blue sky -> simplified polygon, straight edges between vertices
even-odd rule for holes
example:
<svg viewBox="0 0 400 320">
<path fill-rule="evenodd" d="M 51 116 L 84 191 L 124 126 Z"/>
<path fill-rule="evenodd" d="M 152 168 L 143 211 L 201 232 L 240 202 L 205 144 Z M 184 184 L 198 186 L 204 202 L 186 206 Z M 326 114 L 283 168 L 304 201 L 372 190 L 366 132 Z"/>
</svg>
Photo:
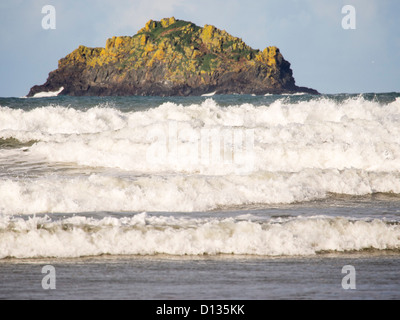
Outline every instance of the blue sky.
<svg viewBox="0 0 400 320">
<path fill-rule="evenodd" d="M 323 93 L 400 92 L 400 0 L 229 0 L 85 0 L 1 0 L 0 8 L 0 97 L 24 97 L 33 85 L 45 83 L 49 72 L 56 69 L 59 60 L 82 44 L 91 47 L 104 47 L 107 39 L 113 36 L 134 35 L 149 19 L 158 20 L 168 17 L 191 21 L 200 26 L 211 24 L 243 39 L 248 45 L 260 50 L 272 45 L 279 47 L 286 60 L 291 62 L 297 85 L 312 87 Z M 46 30 L 42 29 L 42 8 L 46 5 L 53 5 L 56 10 L 56 30 Z M 342 7 L 351 4 L 356 10 L 356 30 L 346 30 L 342 28 Z"/>
</svg>

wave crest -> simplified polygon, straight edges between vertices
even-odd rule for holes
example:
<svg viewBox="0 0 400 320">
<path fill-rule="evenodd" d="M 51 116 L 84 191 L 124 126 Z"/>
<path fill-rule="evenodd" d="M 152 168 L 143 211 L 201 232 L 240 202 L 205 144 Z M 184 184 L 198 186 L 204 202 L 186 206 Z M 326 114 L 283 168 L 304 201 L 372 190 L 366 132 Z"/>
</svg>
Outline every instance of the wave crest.
<svg viewBox="0 0 400 320">
<path fill-rule="evenodd" d="M 358 251 L 366 249 L 387 250 L 398 250 L 400 246 L 400 226 L 396 224 L 388 224 L 379 220 L 366 221 L 362 220 L 350 220 L 346 218 L 329 218 L 321 216 L 316 217 L 288 219 L 280 222 L 276 221 L 260 222 L 250 220 L 205 218 L 201 219 L 188 219 L 168 217 L 154 217 L 143 213 L 133 217 L 117 218 L 108 217 L 101 220 L 82 217 L 65 218 L 59 221 L 53 221 L 47 217 L 41 218 L 37 217 L 26 220 L 19 218 L 0 218 L 0 259 L 8 257 L 23 258 L 41 258 L 46 257 L 69 258 L 104 255 L 155 255 L 159 254 L 178 255 L 214 255 L 223 254 L 273 256 L 299 256 L 314 255 L 325 251 L 341 252 Z"/>
</svg>

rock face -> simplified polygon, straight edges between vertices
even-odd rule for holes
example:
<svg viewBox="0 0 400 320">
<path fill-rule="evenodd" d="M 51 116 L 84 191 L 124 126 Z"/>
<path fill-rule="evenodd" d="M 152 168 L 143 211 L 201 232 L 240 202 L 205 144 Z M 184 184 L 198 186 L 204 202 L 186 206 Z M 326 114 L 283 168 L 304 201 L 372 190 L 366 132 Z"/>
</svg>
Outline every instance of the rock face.
<svg viewBox="0 0 400 320">
<path fill-rule="evenodd" d="M 50 73 L 46 83 L 40 86 L 31 87 L 28 97 L 41 92 L 54 92 L 63 87 L 61 95 L 82 96 L 143 95 L 166 96 L 177 96 L 200 95 L 213 92 L 220 94 L 247 94 L 292 93 L 302 92 L 314 94 L 319 94 L 316 90 L 296 86 L 289 63 L 283 57 L 278 48 L 269 46 L 263 51 L 252 49 L 241 40 L 210 25 L 201 28 L 190 22 L 170 18 L 159 21 L 150 20 L 134 37 L 114 37 L 107 40 L 105 48 L 96 48 L 80 47 L 59 61 L 58 69 Z"/>
</svg>

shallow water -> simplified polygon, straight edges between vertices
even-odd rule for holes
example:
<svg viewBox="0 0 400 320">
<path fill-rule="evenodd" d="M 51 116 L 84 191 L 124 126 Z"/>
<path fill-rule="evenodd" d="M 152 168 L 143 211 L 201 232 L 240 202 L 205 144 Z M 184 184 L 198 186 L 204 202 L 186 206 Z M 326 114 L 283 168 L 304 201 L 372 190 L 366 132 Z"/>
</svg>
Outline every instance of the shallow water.
<svg viewBox="0 0 400 320">
<path fill-rule="evenodd" d="M 9 260 L 0 262 L 0 299 L 72 299 L 161 300 L 234 300 L 325 299 L 345 300 L 350 299 L 400 299 L 399 267 L 400 257 L 398 253 L 384 253 L 370 252 L 344 255 L 328 254 L 312 257 L 303 257 L 297 258 L 289 257 L 269 258 L 241 256 L 187 257 L 101 257 L 67 260 L 55 259 L 17 261 Z M 56 290 L 44 290 L 41 283 L 45 274 L 41 273 L 42 267 L 50 264 L 55 267 L 56 277 Z M 343 290 L 342 281 L 346 274 L 342 274 L 342 268 L 347 265 L 353 265 L 356 271 L 356 290 Z"/>
</svg>

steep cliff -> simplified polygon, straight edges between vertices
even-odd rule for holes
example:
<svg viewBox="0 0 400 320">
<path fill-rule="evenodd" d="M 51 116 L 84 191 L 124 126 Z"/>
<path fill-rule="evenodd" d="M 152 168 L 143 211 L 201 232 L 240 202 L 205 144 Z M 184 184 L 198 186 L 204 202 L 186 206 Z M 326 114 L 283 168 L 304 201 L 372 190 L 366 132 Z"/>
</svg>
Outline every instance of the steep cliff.
<svg viewBox="0 0 400 320">
<path fill-rule="evenodd" d="M 296 86 L 289 63 L 283 57 L 278 48 L 268 47 L 262 51 L 252 49 L 241 40 L 210 25 L 201 28 L 190 22 L 168 18 L 160 21 L 150 20 L 134 37 L 114 37 L 107 40 L 105 48 L 96 48 L 80 47 L 59 61 L 58 69 L 50 73 L 45 84 L 31 88 L 28 96 L 33 96 L 40 92 L 53 92 L 64 88 L 60 94 L 75 96 L 149 95 L 172 96 L 199 95 L 212 92 L 219 94 L 230 94 L 235 93 L 246 94 L 287 93 L 303 92 L 317 94 L 315 90 Z"/>
</svg>

